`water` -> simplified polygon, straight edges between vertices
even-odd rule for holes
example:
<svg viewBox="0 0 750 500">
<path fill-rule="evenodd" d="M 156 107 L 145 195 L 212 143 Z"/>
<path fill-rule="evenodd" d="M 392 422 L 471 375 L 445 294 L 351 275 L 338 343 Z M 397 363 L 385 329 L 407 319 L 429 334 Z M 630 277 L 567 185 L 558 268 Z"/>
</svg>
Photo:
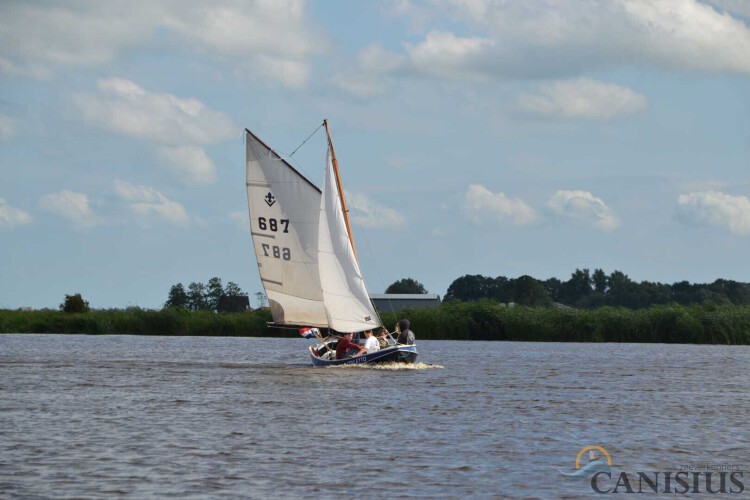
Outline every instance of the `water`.
<svg viewBox="0 0 750 500">
<path fill-rule="evenodd" d="M 612 478 L 622 471 L 679 471 L 680 465 L 711 464 L 750 467 L 749 347 L 671 345 L 418 341 L 421 365 L 407 369 L 374 369 L 365 367 L 315 368 L 308 366 L 303 339 L 200 338 L 115 336 L 0 335 L 0 498 L 128 497 L 228 498 L 382 496 L 569 497 L 595 496 L 588 481 L 567 479 L 561 474 L 574 472 L 576 455 L 585 445 L 600 445 L 612 455 Z M 750 491 L 750 472 L 742 479 Z"/>
</svg>

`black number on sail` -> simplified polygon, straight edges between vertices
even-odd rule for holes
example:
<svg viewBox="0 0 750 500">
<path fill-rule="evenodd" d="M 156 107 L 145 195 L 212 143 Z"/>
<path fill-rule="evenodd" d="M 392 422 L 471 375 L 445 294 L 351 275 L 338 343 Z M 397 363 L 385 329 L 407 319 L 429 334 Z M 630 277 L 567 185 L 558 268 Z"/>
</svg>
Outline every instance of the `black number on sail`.
<svg viewBox="0 0 750 500">
<path fill-rule="evenodd" d="M 288 219 L 282 219 L 278 220 L 274 218 L 258 217 L 258 228 L 264 231 L 269 230 L 276 233 L 279 229 L 279 224 L 283 225 L 283 233 L 288 233 L 289 221 Z"/>
<path fill-rule="evenodd" d="M 261 246 L 266 257 L 273 257 L 278 259 L 291 260 L 291 252 L 289 248 L 285 247 L 280 247 L 276 245 L 271 245 L 264 243 Z"/>
</svg>

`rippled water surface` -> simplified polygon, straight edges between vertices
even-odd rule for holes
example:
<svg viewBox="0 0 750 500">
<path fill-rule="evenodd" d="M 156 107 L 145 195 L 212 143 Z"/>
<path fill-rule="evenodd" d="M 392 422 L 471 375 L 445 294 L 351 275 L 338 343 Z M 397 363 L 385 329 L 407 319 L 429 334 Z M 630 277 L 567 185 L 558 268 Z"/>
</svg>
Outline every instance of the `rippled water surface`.
<svg viewBox="0 0 750 500">
<path fill-rule="evenodd" d="M 575 456 L 584 446 L 596 444 L 607 449 L 617 470 L 677 471 L 681 465 L 712 463 L 750 467 L 750 350 L 746 347 L 665 345 L 418 341 L 421 363 L 414 369 L 376 369 L 364 367 L 314 368 L 307 364 L 305 339 L 283 339 L 35 335 L 0 335 L 0 498 L 180 497 L 193 498 L 385 496 L 574 497 L 593 495 L 589 482 L 566 479 L 561 473 L 575 471 Z M 750 490 L 750 473 L 744 479 Z"/>
</svg>

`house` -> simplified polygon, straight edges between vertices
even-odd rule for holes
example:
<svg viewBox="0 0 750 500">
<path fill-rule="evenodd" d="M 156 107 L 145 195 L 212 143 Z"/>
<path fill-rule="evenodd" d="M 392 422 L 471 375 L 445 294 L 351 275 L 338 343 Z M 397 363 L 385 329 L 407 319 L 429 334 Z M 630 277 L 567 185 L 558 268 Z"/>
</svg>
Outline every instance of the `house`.
<svg viewBox="0 0 750 500">
<path fill-rule="evenodd" d="M 252 310 L 249 303 L 249 299 L 247 295 L 233 295 L 235 296 L 222 295 L 219 300 L 218 307 L 218 312 L 239 312 L 250 311 Z"/>
<path fill-rule="evenodd" d="M 441 301 L 439 295 L 435 294 L 371 294 L 370 299 L 378 312 L 383 312 L 398 311 L 406 309 L 429 308 L 435 308 L 441 305 Z"/>
</svg>

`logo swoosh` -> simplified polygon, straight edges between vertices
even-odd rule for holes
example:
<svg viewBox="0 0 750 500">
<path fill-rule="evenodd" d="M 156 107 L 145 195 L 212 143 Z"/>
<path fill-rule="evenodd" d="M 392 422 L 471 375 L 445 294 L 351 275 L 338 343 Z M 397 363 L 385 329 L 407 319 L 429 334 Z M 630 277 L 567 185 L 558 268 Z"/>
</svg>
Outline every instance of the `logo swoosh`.
<svg viewBox="0 0 750 500">
<path fill-rule="evenodd" d="M 559 472 L 567 478 L 574 479 L 584 479 L 592 476 L 598 472 L 604 471 L 609 472 L 611 469 L 606 460 L 598 459 L 589 463 L 572 473 L 568 473 L 561 471 Z"/>
</svg>

